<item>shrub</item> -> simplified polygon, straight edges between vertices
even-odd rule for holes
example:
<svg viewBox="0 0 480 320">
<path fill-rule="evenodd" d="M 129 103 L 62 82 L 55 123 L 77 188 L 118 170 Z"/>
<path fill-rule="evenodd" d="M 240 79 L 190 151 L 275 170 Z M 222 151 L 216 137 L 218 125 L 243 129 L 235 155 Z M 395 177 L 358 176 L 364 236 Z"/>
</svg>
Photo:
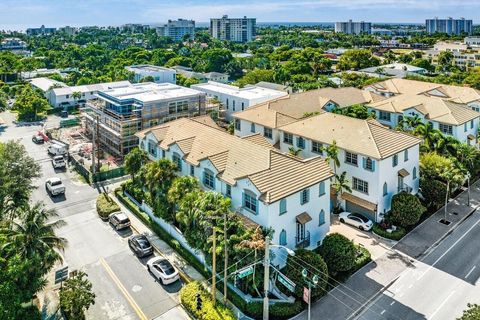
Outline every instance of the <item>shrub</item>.
<svg viewBox="0 0 480 320">
<path fill-rule="evenodd" d="M 271 319 L 279 319 L 277 320 L 285 319 L 289 319 L 303 311 L 304 307 L 304 304 L 300 301 L 296 301 L 293 303 L 276 303 L 270 306 L 269 313 Z"/>
<path fill-rule="evenodd" d="M 97 212 L 99 216 L 103 219 L 107 219 L 110 214 L 117 211 L 120 211 L 120 208 L 116 202 L 112 199 L 106 193 L 102 193 L 97 197 L 96 206 Z"/>
<path fill-rule="evenodd" d="M 235 319 L 235 317 L 232 311 L 223 305 L 218 302 L 215 309 L 210 295 L 205 291 L 198 282 L 194 281 L 182 287 L 180 294 L 180 299 L 183 306 L 197 319 L 206 319 L 211 320 L 220 319 L 224 320 Z M 201 296 L 202 302 L 202 306 L 201 310 L 197 310 L 197 301 L 196 296 L 198 292 Z"/>
<path fill-rule="evenodd" d="M 351 270 L 352 273 L 358 270 L 371 261 L 371 255 L 369 251 L 365 248 L 359 245 L 355 245 L 357 253 L 353 270 Z"/>
<path fill-rule="evenodd" d="M 356 250 L 355 246 L 351 240 L 342 235 L 337 233 L 333 233 L 326 236 L 323 241 L 321 247 L 319 248 L 319 252 L 325 261 L 331 274 L 334 275 L 338 273 L 350 270 L 354 267 L 355 263 L 356 255 Z"/>
<path fill-rule="evenodd" d="M 416 224 L 419 220 L 421 216 L 426 210 L 421 204 L 419 199 L 414 195 L 405 192 L 401 192 L 393 196 L 392 201 L 391 220 L 394 224 L 399 225 L 403 227 L 407 227 Z"/>
<path fill-rule="evenodd" d="M 428 208 L 433 209 L 433 211 L 437 210 L 444 204 L 445 198 L 446 188 L 446 184 L 440 181 L 434 179 L 428 178 L 420 178 L 420 185 L 421 193 L 424 199 L 425 204 Z"/>
<path fill-rule="evenodd" d="M 378 224 L 374 224 L 372 232 L 384 238 L 395 240 L 397 241 L 404 237 L 406 233 L 406 229 L 402 227 L 397 227 L 397 230 L 394 231 L 390 233 L 386 231 L 386 229 L 382 227 L 382 226 Z"/>
</svg>

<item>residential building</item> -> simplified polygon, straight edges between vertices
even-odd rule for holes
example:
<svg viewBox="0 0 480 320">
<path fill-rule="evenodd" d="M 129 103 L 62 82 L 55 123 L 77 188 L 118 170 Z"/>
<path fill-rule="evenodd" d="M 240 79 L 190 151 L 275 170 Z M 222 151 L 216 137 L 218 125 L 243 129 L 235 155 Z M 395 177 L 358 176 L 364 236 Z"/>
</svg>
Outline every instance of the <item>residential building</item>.
<svg viewBox="0 0 480 320">
<path fill-rule="evenodd" d="M 173 66 L 173 69 L 175 69 L 177 73 L 177 74 L 181 74 L 183 77 L 188 78 L 192 78 L 197 79 L 200 83 L 204 83 L 210 81 L 212 81 L 222 83 L 228 83 L 228 81 L 229 75 L 225 73 L 213 72 L 206 72 L 208 73 L 200 72 L 195 72 L 192 68 L 176 65 L 178 66 Z"/>
<path fill-rule="evenodd" d="M 286 92 L 269 89 L 263 87 L 251 86 L 250 85 L 243 88 L 211 81 L 210 82 L 194 85 L 190 87 L 206 93 L 208 97 L 220 101 L 222 105 L 226 120 L 230 121 L 233 113 L 245 110 L 251 106 L 267 101 L 277 99 L 288 95 Z"/>
<path fill-rule="evenodd" d="M 235 42 L 249 42 L 255 39 L 256 31 L 256 18 L 247 18 L 246 16 L 242 18 L 229 18 L 226 14 L 221 18 L 214 18 L 210 19 L 210 32 L 213 38 L 221 40 L 227 40 Z"/>
<path fill-rule="evenodd" d="M 401 120 L 407 117 L 419 117 L 424 123 L 428 122 L 436 129 L 465 143 L 476 145 L 480 113 L 480 94 L 477 90 L 470 88 L 394 78 L 368 86 L 364 89 L 385 96 L 387 99 L 368 104 L 369 110 L 376 113 L 379 122 L 393 128 L 397 126 Z"/>
<path fill-rule="evenodd" d="M 147 77 L 152 77 L 154 82 L 159 83 L 169 83 L 176 84 L 176 69 L 167 68 L 153 65 L 133 65 L 131 66 L 126 66 L 125 69 L 134 73 L 134 82 L 138 83 L 143 79 Z"/>
<path fill-rule="evenodd" d="M 26 42 L 18 38 L 6 38 L 1 41 L 0 46 L 0 50 L 6 50 L 10 51 L 19 50 L 25 50 L 27 46 Z"/>
<path fill-rule="evenodd" d="M 75 27 L 66 26 L 58 29 L 59 32 L 63 32 L 64 33 L 71 36 L 75 34 L 76 34 L 78 29 Z"/>
<path fill-rule="evenodd" d="M 30 36 L 47 35 L 52 34 L 56 32 L 56 28 L 45 27 L 43 24 L 40 28 L 29 28 L 26 30 L 26 34 Z"/>
<path fill-rule="evenodd" d="M 168 20 L 168 23 L 160 27 L 156 27 L 157 35 L 171 38 L 174 41 L 183 41 L 185 36 L 188 35 L 190 39 L 194 40 L 195 32 L 195 20 L 190 20 L 179 19 L 177 20 Z"/>
<path fill-rule="evenodd" d="M 150 27 L 149 25 L 137 24 L 125 24 L 121 26 L 121 30 L 126 32 L 133 33 L 142 33 L 149 29 L 150 29 Z"/>
<path fill-rule="evenodd" d="M 335 25 L 335 32 L 337 33 L 354 34 L 359 34 L 364 33 L 371 34 L 372 30 L 371 23 L 362 21 L 360 22 L 354 22 L 351 20 L 347 21 L 349 22 L 336 22 Z"/>
<path fill-rule="evenodd" d="M 98 137 L 103 151 L 116 157 L 122 158 L 133 148 L 138 145 L 138 139 L 134 134 L 139 131 L 148 128 L 173 120 L 184 117 L 197 116 L 204 113 L 205 105 L 205 94 L 199 91 L 168 83 L 141 83 L 128 86 L 99 91 L 96 100 L 90 100 L 87 104 L 85 115 L 87 133 L 91 136 L 98 127 Z"/>
<path fill-rule="evenodd" d="M 293 89 L 292 87 L 288 85 L 284 85 L 270 82 L 262 81 L 259 82 L 254 85 L 256 86 L 274 90 L 288 92 L 286 93 L 291 94 L 293 93 Z"/>
<path fill-rule="evenodd" d="M 422 75 L 428 72 L 426 69 L 419 67 L 402 63 L 393 63 L 389 64 L 361 69 L 360 68 L 359 72 L 364 73 L 368 75 L 390 77 L 403 78 L 409 75 Z"/>
<path fill-rule="evenodd" d="M 296 107 L 295 100 L 288 103 L 283 103 L 281 108 L 264 104 L 235 115 L 235 135 L 242 137 L 257 133 L 263 135 L 268 142 L 284 153 L 289 153 L 293 150 L 297 151 L 299 157 L 307 159 L 317 156 L 326 157 L 323 147 L 327 147 L 335 142 L 339 151 L 340 166 L 336 167 L 337 175 L 346 172 L 346 177 L 351 185 L 352 193 L 344 191 L 338 198 L 332 189 L 332 209 L 334 204 L 338 199 L 345 211 L 362 213 L 374 221 L 381 221 L 386 213 L 391 209 L 391 202 L 392 196 L 401 191 L 417 194 L 419 183 L 419 148 L 420 140 L 408 134 L 391 130 L 383 126 L 375 120 L 362 120 L 327 112 L 321 110 L 318 114 L 305 118 L 299 117 L 300 112 Z M 276 103 L 280 103 L 289 100 L 285 99 Z M 330 167 L 336 168 L 332 162 Z"/>
<path fill-rule="evenodd" d="M 431 19 L 426 19 L 426 32 L 430 34 L 435 33 L 445 33 L 450 35 L 452 34 L 457 35 L 466 34 L 471 35 L 473 32 L 473 21 L 468 19 L 463 18 L 459 19 L 454 19 L 450 17 L 446 19 L 441 19 L 437 18 Z"/>
<path fill-rule="evenodd" d="M 320 245 L 329 229 L 330 221 L 329 204 L 331 169 L 320 156 L 305 160 L 283 154 L 273 148 L 258 134 L 247 136 L 242 138 L 230 135 L 224 130 L 217 128 L 210 118 L 203 117 L 199 119 L 180 119 L 137 133 L 140 148 L 148 152 L 150 159 L 154 160 L 165 158 L 172 160 L 178 167 L 177 174 L 183 176 L 191 175 L 197 178 L 204 190 L 218 192 L 231 199 L 232 208 L 242 219 L 273 230 L 273 242 L 292 249 L 299 248 L 313 249 Z"/>
<path fill-rule="evenodd" d="M 68 73 L 78 71 L 78 68 L 51 69 L 41 68 L 40 68 L 30 71 L 22 71 L 20 74 L 22 79 L 26 80 L 39 77 L 46 77 L 54 74 L 58 75 L 63 78 L 67 77 Z"/>
<path fill-rule="evenodd" d="M 476 36 L 472 36 L 470 37 L 466 37 L 464 38 L 464 42 L 467 46 L 474 47 L 480 47 L 480 37 Z"/>
<path fill-rule="evenodd" d="M 453 56 L 452 64 L 464 69 L 472 68 L 480 66 L 480 48 L 473 44 L 477 40 L 464 40 L 466 41 L 470 41 L 470 44 L 459 42 L 438 42 L 435 44 L 433 49 L 426 50 L 424 54 L 424 58 L 430 60 L 432 64 L 438 64 L 438 59 L 441 52 L 451 52 Z"/>
</svg>

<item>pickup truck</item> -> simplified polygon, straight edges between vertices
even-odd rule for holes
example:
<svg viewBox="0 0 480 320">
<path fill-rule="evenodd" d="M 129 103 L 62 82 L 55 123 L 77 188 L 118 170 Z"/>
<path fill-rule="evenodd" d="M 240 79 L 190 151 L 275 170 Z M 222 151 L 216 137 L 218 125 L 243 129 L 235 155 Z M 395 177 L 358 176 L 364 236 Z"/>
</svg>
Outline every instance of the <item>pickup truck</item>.
<svg viewBox="0 0 480 320">
<path fill-rule="evenodd" d="M 58 156 L 54 156 L 52 159 L 52 164 L 54 168 L 54 169 L 61 168 L 65 168 L 66 166 L 66 164 L 63 156 L 59 155 Z"/>
<path fill-rule="evenodd" d="M 62 182 L 60 178 L 54 177 L 49 179 L 48 179 L 45 184 L 45 187 L 48 193 L 54 196 L 65 193 L 65 187 Z"/>
</svg>

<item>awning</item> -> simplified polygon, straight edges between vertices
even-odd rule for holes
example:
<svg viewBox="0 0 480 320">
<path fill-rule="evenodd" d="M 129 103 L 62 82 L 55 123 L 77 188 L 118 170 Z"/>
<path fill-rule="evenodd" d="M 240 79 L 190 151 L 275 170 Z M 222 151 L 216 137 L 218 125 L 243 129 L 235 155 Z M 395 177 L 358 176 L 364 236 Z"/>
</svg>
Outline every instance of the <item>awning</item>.
<svg viewBox="0 0 480 320">
<path fill-rule="evenodd" d="M 475 140 L 476 138 L 474 135 L 470 134 L 468 134 L 467 138 L 470 140 Z"/>
<path fill-rule="evenodd" d="M 341 197 L 345 200 L 350 202 L 354 204 L 362 207 L 373 212 L 376 212 L 377 206 L 377 205 L 373 203 L 366 200 L 360 198 L 349 193 L 344 192 Z"/>
<path fill-rule="evenodd" d="M 237 214 L 243 226 L 247 227 L 245 228 L 249 228 L 256 229 L 260 225 L 258 224 L 249 218 L 244 215 L 240 213 L 239 213 Z"/>
<path fill-rule="evenodd" d="M 402 177 L 406 177 L 410 174 L 406 169 L 402 169 L 398 171 L 398 175 Z"/>
<path fill-rule="evenodd" d="M 296 216 L 296 219 L 297 223 L 304 224 L 305 224 L 312 220 L 311 216 L 306 212 L 304 212 Z"/>
</svg>

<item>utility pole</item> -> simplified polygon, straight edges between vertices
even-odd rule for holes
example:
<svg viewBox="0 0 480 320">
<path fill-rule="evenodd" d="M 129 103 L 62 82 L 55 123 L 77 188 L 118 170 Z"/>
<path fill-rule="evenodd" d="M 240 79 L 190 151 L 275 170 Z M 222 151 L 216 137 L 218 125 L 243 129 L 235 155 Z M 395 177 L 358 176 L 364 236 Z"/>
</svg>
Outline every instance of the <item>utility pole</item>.
<svg viewBox="0 0 480 320">
<path fill-rule="evenodd" d="M 100 151 L 100 139 L 99 122 L 99 116 L 97 113 L 96 118 L 96 127 L 97 135 L 96 133 L 97 143 L 97 166 L 100 171 L 100 155 L 99 157 Z"/>
<path fill-rule="evenodd" d="M 96 160 L 95 161 L 96 156 L 96 135 L 95 120 L 93 120 L 92 125 L 92 174 L 95 175 L 96 173 L 96 164 L 95 166 Z"/>
<path fill-rule="evenodd" d="M 224 304 L 228 303 L 227 302 L 227 277 L 228 259 L 228 255 L 227 236 L 227 214 L 225 211 L 224 216 L 224 265 L 224 293 L 223 291 L 224 297 Z"/>
<path fill-rule="evenodd" d="M 215 309 L 216 301 L 216 229 L 214 225 L 213 230 L 213 248 L 212 267 L 212 299 L 213 306 Z"/>
<path fill-rule="evenodd" d="M 270 262 L 269 251 L 270 237 L 267 235 L 265 238 L 265 247 L 264 268 L 264 290 L 263 311 L 263 320 L 268 320 L 269 318 L 269 300 L 268 296 L 269 292 L 269 278 Z"/>
</svg>

